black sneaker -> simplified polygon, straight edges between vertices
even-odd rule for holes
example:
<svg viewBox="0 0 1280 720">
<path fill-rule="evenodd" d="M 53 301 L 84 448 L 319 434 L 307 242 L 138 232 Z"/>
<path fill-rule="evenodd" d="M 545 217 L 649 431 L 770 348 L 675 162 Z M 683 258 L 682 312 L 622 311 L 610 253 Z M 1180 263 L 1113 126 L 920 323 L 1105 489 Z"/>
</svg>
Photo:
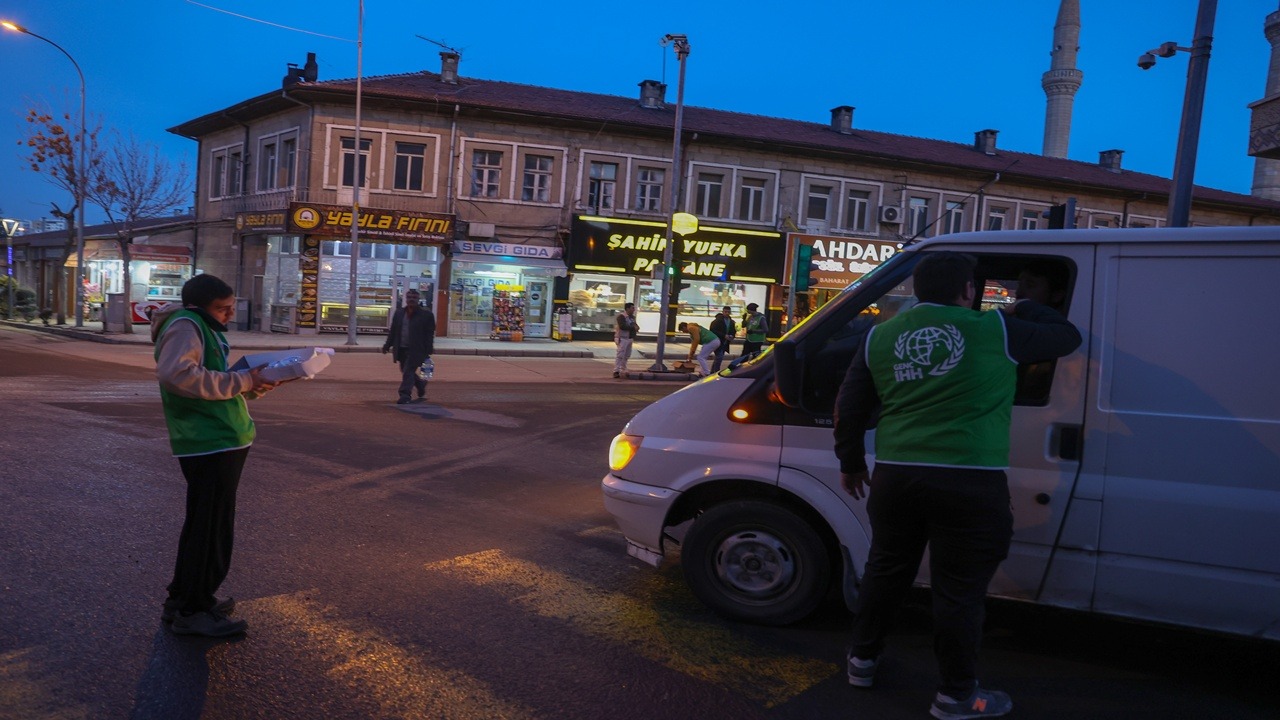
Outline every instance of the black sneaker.
<svg viewBox="0 0 1280 720">
<path fill-rule="evenodd" d="M 930 710 L 932 716 L 941 720 L 964 720 L 1003 716 L 1012 711 L 1012 703 L 1008 694 L 998 691 L 991 691 L 975 688 L 967 699 L 957 700 L 941 693 L 937 694 Z"/>
<path fill-rule="evenodd" d="M 214 611 L 223 615 L 229 615 L 235 610 L 236 602 L 233 597 L 228 597 L 220 600 L 215 597 Z M 162 609 L 162 622 L 168 624 L 172 622 L 177 614 L 177 610 L 172 606 L 165 604 Z"/>
<path fill-rule="evenodd" d="M 621 376 L 620 372 L 615 370 L 612 375 L 614 379 L 620 378 Z"/>
<path fill-rule="evenodd" d="M 872 687 L 876 671 L 880 662 L 879 658 L 869 660 L 857 658 L 848 653 L 847 658 L 847 674 L 849 684 L 856 687 L 868 688 Z"/>
<path fill-rule="evenodd" d="M 234 620 L 214 611 L 203 611 L 187 615 L 178 612 L 169 626 L 170 631 L 176 635 L 218 638 L 229 637 L 242 634 L 247 630 L 247 623 L 243 620 Z"/>
<path fill-rule="evenodd" d="M 397 399 L 396 404 L 401 405 L 405 404 L 409 404 L 412 400 L 408 397 L 401 397 Z"/>
</svg>

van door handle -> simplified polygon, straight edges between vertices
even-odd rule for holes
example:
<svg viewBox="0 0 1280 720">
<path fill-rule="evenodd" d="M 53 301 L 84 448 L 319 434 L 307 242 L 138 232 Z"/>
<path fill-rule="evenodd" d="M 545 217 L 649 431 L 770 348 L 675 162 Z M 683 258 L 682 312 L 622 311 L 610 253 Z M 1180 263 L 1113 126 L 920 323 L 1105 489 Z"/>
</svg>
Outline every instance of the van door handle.
<svg viewBox="0 0 1280 720">
<path fill-rule="evenodd" d="M 1050 431 L 1050 454 L 1060 459 L 1070 461 L 1080 461 L 1082 454 L 1082 427 L 1078 425 L 1054 425 Z"/>
</svg>

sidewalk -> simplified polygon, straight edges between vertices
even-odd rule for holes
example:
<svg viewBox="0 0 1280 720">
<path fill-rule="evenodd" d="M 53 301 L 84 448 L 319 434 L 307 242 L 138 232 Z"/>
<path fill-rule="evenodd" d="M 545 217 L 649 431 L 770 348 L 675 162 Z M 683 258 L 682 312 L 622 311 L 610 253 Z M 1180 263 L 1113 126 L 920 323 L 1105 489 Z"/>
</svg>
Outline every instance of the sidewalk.
<svg viewBox="0 0 1280 720">
<path fill-rule="evenodd" d="M 495 357 L 584 358 L 613 361 L 616 347 L 612 341 L 577 341 L 561 342 L 548 339 L 526 339 L 520 342 L 499 341 L 486 338 L 437 337 L 434 343 L 436 355 L 469 355 Z M 308 347 L 329 347 L 336 352 L 378 353 L 385 341 L 385 335 L 357 334 L 355 346 L 347 345 L 346 333 L 325 333 L 310 336 L 233 330 L 225 333 L 232 348 L 238 351 L 251 350 L 274 350 Z M 0 326 L 52 334 L 84 341 L 101 343 L 151 345 L 150 328 L 145 325 L 135 325 L 133 333 L 103 332 L 103 323 L 86 321 L 83 327 L 77 328 L 71 324 L 46 326 L 39 322 L 12 321 L 0 319 Z M 653 373 L 639 361 L 656 359 L 656 342 L 638 342 L 634 344 L 628 379 L 688 381 L 694 379 L 694 374 L 682 372 Z M 666 348 L 664 361 L 668 367 L 687 356 L 687 345 L 669 343 Z"/>
</svg>

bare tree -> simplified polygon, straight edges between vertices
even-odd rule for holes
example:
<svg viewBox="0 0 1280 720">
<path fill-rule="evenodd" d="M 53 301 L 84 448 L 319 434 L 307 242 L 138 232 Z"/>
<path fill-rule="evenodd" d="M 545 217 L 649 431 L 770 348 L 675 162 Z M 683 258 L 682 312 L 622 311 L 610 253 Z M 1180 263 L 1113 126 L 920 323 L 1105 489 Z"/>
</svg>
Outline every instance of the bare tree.
<svg viewBox="0 0 1280 720">
<path fill-rule="evenodd" d="M 132 133 L 126 138 L 117 133 L 111 146 L 104 154 L 100 168 L 101 182 L 92 183 L 87 198 L 104 211 L 109 222 L 115 226 L 124 269 L 123 280 L 126 296 L 130 298 L 132 288 L 130 247 L 139 221 L 168 214 L 174 209 L 186 205 L 190 195 L 191 177 L 185 160 L 173 165 L 154 144 L 140 141 Z M 123 332 L 132 333 L 132 313 L 126 304 Z"/>
<path fill-rule="evenodd" d="M 47 181 L 71 195 L 72 205 L 64 211 L 57 203 L 51 203 L 51 215 L 66 220 L 67 242 L 63 245 L 59 263 L 61 269 L 76 246 L 75 224 L 77 189 L 79 178 L 80 129 L 75 127 L 69 111 L 56 115 L 46 106 L 40 105 L 29 110 L 25 119 L 29 124 L 27 136 L 17 143 L 28 148 L 27 160 L 32 170 L 44 175 Z M 100 172 L 103 158 L 98 142 L 102 124 L 95 122 L 90 124 L 86 137 L 85 154 L 88 167 L 86 174 L 86 195 L 96 186 L 101 186 L 103 179 Z M 65 305 L 65 272 L 55 273 L 54 309 L 58 325 L 65 324 L 67 312 Z"/>
</svg>

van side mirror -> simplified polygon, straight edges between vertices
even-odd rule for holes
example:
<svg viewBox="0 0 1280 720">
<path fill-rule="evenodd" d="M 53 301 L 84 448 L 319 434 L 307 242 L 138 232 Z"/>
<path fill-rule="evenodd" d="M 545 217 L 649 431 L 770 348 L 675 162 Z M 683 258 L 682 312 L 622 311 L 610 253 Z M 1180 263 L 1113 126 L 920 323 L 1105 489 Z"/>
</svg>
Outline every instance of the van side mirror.
<svg viewBox="0 0 1280 720">
<path fill-rule="evenodd" d="M 774 380 L 778 396 L 787 407 L 799 408 L 801 404 L 801 391 L 803 384 L 803 376 L 802 365 L 797 359 L 797 346 L 795 340 L 782 340 L 772 346 L 771 352 L 774 362 Z"/>
</svg>

